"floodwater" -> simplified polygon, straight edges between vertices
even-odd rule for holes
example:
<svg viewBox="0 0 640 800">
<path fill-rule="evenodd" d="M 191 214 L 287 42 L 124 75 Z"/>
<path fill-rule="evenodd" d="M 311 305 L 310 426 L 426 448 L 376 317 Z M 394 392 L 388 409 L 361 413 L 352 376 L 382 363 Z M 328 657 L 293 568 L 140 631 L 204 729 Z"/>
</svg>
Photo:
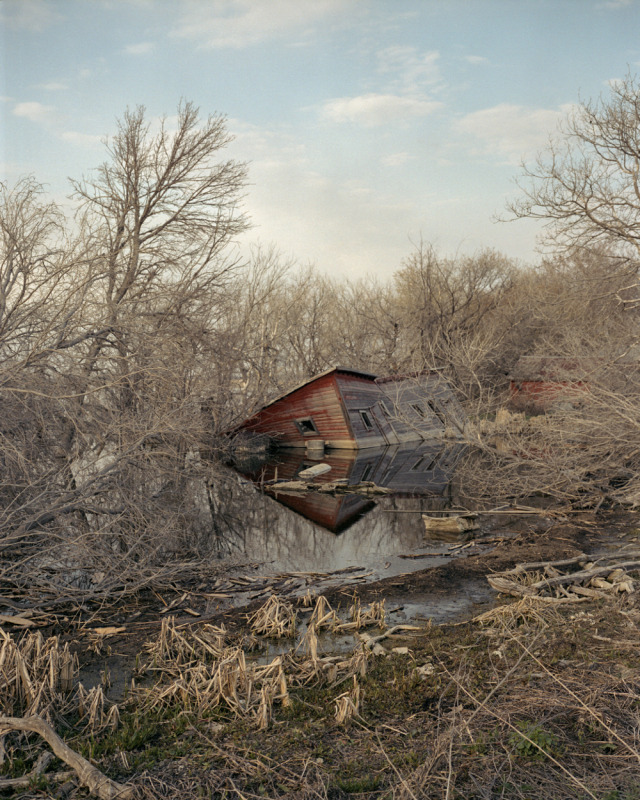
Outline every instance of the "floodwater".
<svg viewBox="0 0 640 800">
<path fill-rule="evenodd" d="M 465 453 L 465 446 L 441 441 L 359 451 L 333 451 L 313 459 L 303 451 L 280 451 L 270 456 L 252 457 L 235 465 L 235 470 L 216 497 L 217 539 L 218 556 L 235 556 L 255 565 L 261 574 L 323 573 L 322 587 L 352 582 L 375 581 L 446 563 L 465 538 L 461 535 L 426 534 L 421 513 L 457 507 L 456 467 Z M 367 480 L 391 490 L 391 494 L 375 496 L 355 494 L 290 493 L 278 490 L 273 480 L 292 480 L 304 469 L 318 463 L 328 464 L 332 469 L 316 479 L 319 484 L 342 479 L 349 486 Z M 398 600 L 398 620 L 424 616 L 441 619 L 463 612 L 472 602 L 490 595 L 490 589 L 483 587 L 456 587 L 446 601 L 439 597 L 435 607 L 428 597 Z M 396 602 L 390 597 L 387 604 L 388 609 Z"/>
</svg>

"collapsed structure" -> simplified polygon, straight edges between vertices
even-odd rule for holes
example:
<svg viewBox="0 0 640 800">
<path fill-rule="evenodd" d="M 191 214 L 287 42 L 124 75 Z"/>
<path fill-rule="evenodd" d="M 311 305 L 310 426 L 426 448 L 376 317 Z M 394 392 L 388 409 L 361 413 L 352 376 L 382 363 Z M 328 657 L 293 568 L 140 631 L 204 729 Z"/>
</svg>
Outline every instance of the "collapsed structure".
<svg viewBox="0 0 640 800">
<path fill-rule="evenodd" d="M 242 423 L 238 430 L 269 436 L 280 447 L 311 449 L 316 446 L 338 449 L 361 449 L 443 437 L 462 438 L 466 417 L 449 384 L 439 372 L 431 371 L 405 376 L 378 377 L 374 374 L 344 367 L 333 367 L 295 387 L 266 405 Z"/>
</svg>

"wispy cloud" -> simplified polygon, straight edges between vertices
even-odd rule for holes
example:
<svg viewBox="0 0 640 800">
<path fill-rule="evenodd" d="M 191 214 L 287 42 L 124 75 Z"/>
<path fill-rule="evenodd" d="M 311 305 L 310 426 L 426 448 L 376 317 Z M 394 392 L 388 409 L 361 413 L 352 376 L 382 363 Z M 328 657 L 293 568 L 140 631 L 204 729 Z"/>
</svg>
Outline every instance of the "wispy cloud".
<svg viewBox="0 0 640 800">
<path fill-rule="evenodd" d="M 64 141 L 71 143 L 77 146 L 90 148 L 103 147 L 104 143 L 105 137 L 100 135 L 88 134 L 75 131 L 65 131 L 60 134 L 60 138 Z"/>
<path fill-rule="evenodd" d="M 431 51 L 421 52 L 413 46 L 393 46 L 379 51 L 377 55 L 378 61 L 378 71 L 389 79 L 388 84 L 389 88 L 402 92 L 415 92 L 440 83 L 442 79 L 439 67 L 439 61 L 440 55 L 438 51 Z"/>
<path fill-rule="evenodd" d="M 54 3 L 49 0 L 5 0 L 0 5 L 0 24 L 12 29 L 18 29 L 36 32 L 44 30 L 61 18 Z"/>
<path fill-rule="evenodd" d="M 129 45 L 124 48 L 124 52 L 128 55 L 139 56 L 147 55 L 153 51 L 155 46 L 153 42 L 147 41 Z"/>
<path fill-rule="evenodd" d="M 401 152 L 393 153 L 382 158 L 381 162 L 384 166 L 391 167 L 395 167 L 402 166 L 409 161 L 414 159 L 416 157 L 405 151 Z"/>
<path fill-rule="evenodd" d="M 322 108 L 321 114 L 324 119 L 336 123 L 354 123 L 370 127 L 376 127 L 395 122 L 401 122 L 413 118 L 427 116 L 441 107 L 441 103 L 421 97 L 412 97 L 390 94 L 381 94 L 372 93 L 353 97 L 334 98 L 326 102 Z"/>
<path fill-rule="evenodd" d="M 474 55 L 469 55 L 464 58 L 469 63 L 475 65 L 479 65 L 486 64 L 490 63 L 488 58 L 482 56 Z"/>
<path fill-rule="evenodd" d="M 625 8 L 630 6 L 634 4 L 635 0 L 606 0 L 606 2 L 602 2 L 597 5 L 596 8 L 602 10 L 615 10 L 621 8 Z"/>
<path fill-rule="evenodd" d="M 177 36 L 194 40 L 204 47 L 222 47 L 243 48 L 286 34 L 306 34 L 320 21 L 330 17 L 339 18 L 347 8 L 355 7 L 357 0 L 315 0 L 311 3 L 303 3 L 297 0 L 210 0 L 206 3 L 196 0 L 187 0 L 182 18 L 173 33 Z"/>
<path fill-rule="evenodd" d="M 457 132 L 465 137 L 472 152 L 495 156 L 503 162 L 517 164 L 523 159 L 534 154 L 546 146 L 550 135 L 556 131 L 559 122 L 570 111 L 571 106 L 562 106 L 558 109 L 530 108 L 518 105 L 505 103 L 470 113 L 458 120 L 454 127 Z"/>
<path fill-rule="evenodd" d="M 35 123 L 42 124 L 52 122 L 55 114 L 53 107 L 38 102 L 30 101 L 17 103 L 13 110 L 13 115 L 25 118 Z"/>
<path fill-rule="evenodd" d="M 68 89 L 68 85 L 62 82 L 51 81 L 46 83 L 38 84 L 38 88 L 42 89 L 46 91 L 63 91 Z"/>
</svg>

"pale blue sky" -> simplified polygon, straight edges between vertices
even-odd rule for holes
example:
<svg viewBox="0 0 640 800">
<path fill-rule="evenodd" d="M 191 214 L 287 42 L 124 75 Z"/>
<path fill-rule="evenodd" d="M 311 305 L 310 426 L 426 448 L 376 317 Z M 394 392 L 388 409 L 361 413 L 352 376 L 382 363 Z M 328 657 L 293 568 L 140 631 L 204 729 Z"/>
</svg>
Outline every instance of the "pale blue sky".
<svg viewBox="0 0 640 800">
<path fill-rule="evenodd" d="M 67 176 L 80 177 L 103 160 L 101 140 L 115 130 L 115 121 L 128 106 L 145 105 L 150 118 L 174 114 L 181 97 L 195 102 L 204 114 L 222 112 L 235 139 L 227 154 L 250 163 L 246 208 L 255 225 L 245 241 L 277 245 L 283 252 L 332 275 L 390 277 L 420 237 L 446 254 L 469 253 L 488 246 L 527 262 L 536 262 L 535 239 L 538 228 L 533 222 L 495 223 L 494 219 L 517 190 L 513 182 L 521 159 L 534 156 L 572 104 L 606 92 L 609 82 L 640 70 L 640 0 L 78 0 L 0 0 L 1 96 L 0 178 L 12 182 L 21 174 L 32 173 L 60 200 L 68 193 Z"/>
</svg>

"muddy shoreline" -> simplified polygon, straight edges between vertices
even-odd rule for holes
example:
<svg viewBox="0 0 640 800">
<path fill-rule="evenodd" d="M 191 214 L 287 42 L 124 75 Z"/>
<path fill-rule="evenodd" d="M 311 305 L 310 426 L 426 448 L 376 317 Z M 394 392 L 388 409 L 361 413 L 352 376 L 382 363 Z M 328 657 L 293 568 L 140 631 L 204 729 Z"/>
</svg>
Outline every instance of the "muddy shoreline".
<svg viewBox="0 0 640 800">
<path fill-rule="evenodd" d="M 68 745 L 140 798 L 236 798 L 283 797 L 343 800 L 355 794 L 360 798 L 511 798 L 631 800 L 640 779 L 636 708 L 640 708 L 640 592 L 557 606 L 497 594 L 485 578 L 523 562 L 551 561 L 633 548 L 638 540 L 637 514 L 607 512 L 574 520 L 545 518 L 504 520 L 467 542 L 453 543 L 446 562 L 368 583 L 348 566 L 331 586 L 322 574 L 260 576 L 257 563 L 242 574 L 202 575 L 105 606 L 85 605 L 60 612 L 53 624 L 22 633 L 24 642 L 40 632 L 59 654 L 67 643 L 80 661 L 75 690 L 66 696 L 52 694 L 40 713 L 57 722 Z M 58 767 L 30 782 L 34 787 L 13 795 L 2 786 L 35 768 L 43 751 L 40 741 L 11 733 L 5 741 L 8 757 L 0 777 L 0 794 L 26 798 L 88 796 L 85 788 Z M 302 621 L 294 640 L 259 632 L 248 618 L 265 605 L 268 596 Z M 432 607 L 449 603 L 453 586 L 467 597 L 463 608 L 448 607 L 444 622 L 416 615 L 415 598 Z M 214 589 L 236 580 L 244 602 L 214 609 L 212 601 L 237 601 Z M 379 611 L 363 628 L 349 628 L 349 607 Z M 11 699 L 14 718 L 28 713 L 24 691 Z M 314 616 L 332 618 L 325 634 L 308 624 Z M 35 685 L 37 671 L 24 652 L 21 658 Z M 57 790 L 66 774 L 66 795 Z"/>
<path fill-rule="evenodd" d="M 131 678 L 136 657 L 143 643 L 156 635 L 165 617 L 170 616 L 180 628 L 196 628 L 203 624 L 223 625 L 230 631 L 241 631 L 246 625 L 246 621 L 273 593 L 298 603 L 304 592 L 323 595 L 338 612 L 344 612 L 357 598 L 363 605 L 385 599 L 388 623 L 444 624 L 464 622 L 489 609 L 514 600 L 500 595 L 489 586 L 485 576 L 531 561 L 555 561 L 584 553 L 590 556 L 621 546 L 636 537 L 637 514 L 617 513 L 580 515 L 580 521 L 558 521 L 546 518 L 499 520 L 495 528 L 488 525 L 478 538 L 453 547 L 466 548 L 454 552 L 445 562 L 374 581 L 355 580 L 361 573 L 347 566 L 341 575 L 307 575 L 295 581 L 290 574 L 269 576 L 256 592 L 240 584 L 237 597 L 216 600 L 220 604 L 236 603 L 211 611 L 211 598 L 218 593 L 204 582 L 198 586 L 176 585 L 168 591 L 148 593 L 111 610 L 108 616 L 93 614 L 89 623 L 76 618 L 73 628 L 62 633 L 80 658 L 80 675 L 88 687 L 99 682 L 106 669 L 112 677 L 112 695 L 118 699 Z M 260 573 L 260 565 L 254 564 L 243 571 L 242 581 L 249 581 L 254 573 Z M 424 614 L 426 607 L 435 613 Z M 108 634 L 108 626 L 117 630 Z"/>
</svg>

